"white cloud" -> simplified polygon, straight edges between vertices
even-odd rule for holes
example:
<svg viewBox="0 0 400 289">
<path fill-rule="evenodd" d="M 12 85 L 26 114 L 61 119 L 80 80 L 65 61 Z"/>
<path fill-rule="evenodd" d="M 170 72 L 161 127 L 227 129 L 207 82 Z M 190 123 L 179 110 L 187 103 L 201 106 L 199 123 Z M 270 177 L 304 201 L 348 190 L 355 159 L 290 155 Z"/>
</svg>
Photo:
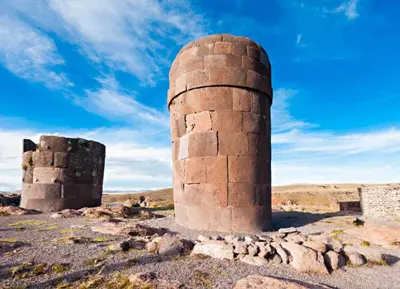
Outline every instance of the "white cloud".
<svg viewBox="0 0 400 289">
<path fill-rule="evenodd" d="M 202 16 L 195 13 L 189 4 L 182 0 L 169 0 L 165 1 L 153 0 L 104 0 L 92 1 L 70 0 L 45 0 L 32 2 L 25 0 L 19 0 L 5 5 L 12 11 L 17 11 L 44 29 L 56 33 L 67 41 L 78 45 L 81 52 L 95 63 L 105 64 L 113 70 L 122 71 L 135 75 L 143 84 L 155 85 L 155 81 L 163 75 L 161 70 L 168 67 L 170 63 L 168 59 L 174 47 L 185 43 L 204 34 L 204 28 L 205 24 Z"/>
<path fill-rule="evenodd" d="M 296 95 L 298 91 L 294 89 L 287 89 L 281 88 L 274 91 L 273 104 L 271 108 L 272 128 L 273 132 L 279 132 L 286 131 L 291 129 L 311 127 L 316 126 L 309 123 L 296 119 L 290 114 L 289 109 L 289 100 Z"/>
<path fill-rule="evenodd" d="M 52 40 L 44 34 L 16 18 L 6 15 L 0 15 L 0 62 L 11 72 L 19 77 L 36 82 L 41 82 L 51 88 L 56 88 L 73 85 L 62 72 L 57 72 L 58 67 L 62 66 L 66 63 L 59 53 L 56 46 Z"/>
<path fill-rule="evenodd" d="M 359 17 L 359 12 L 358 14 L 357 8 L 358 0 L 350 0 L 350 1 L 342 3 L 340 6 L 333 10 L 335 11 L 332 12 L 342 13 L 346 14 L 345 15 L 349 20 L 354 19 Z"/>
<path fill-rule="evenodd" d="M 302 37 L 302 35 L 301 34 L 297 34 L 296 43 L 298 46 L 300 44 Z"/>
<path fill-rule="evenodd" d="M 96 90 L 85 90 L 85 96 L 81 97 L 82 96 L 75 97 L 75 103 L 83 107 L 88 111 L 113 120 L 123 120 L 126 122 L 133 122 L 137 124 L 143 123 L 150 124 L 157 124 L 167 130 L 169 123 L 169 116 L 165 113 L 142 104 L 135 99 L 137 93 L 130 91 L 124 91 L 114 77 L 110 76 L 108 76 L 97 79 L 102 87 Z"/>
</svg>

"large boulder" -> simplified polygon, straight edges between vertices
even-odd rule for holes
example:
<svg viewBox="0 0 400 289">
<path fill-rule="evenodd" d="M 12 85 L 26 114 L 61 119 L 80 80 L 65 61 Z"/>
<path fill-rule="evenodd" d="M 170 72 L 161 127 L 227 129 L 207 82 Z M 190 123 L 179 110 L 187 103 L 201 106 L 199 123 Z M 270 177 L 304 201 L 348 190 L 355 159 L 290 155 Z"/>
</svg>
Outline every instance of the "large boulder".
<svg viewBox="0 0 400 289">
<path fill-rule="evenodd" d="M 240 261 L 250 265 L 259 266 L 263 266 L 268 265 L 268 260 L 267 260 L 264 258 L 258 256 L 254 257 L 254 256 L 245 255 L 239 258 Z"/>
<path fill-rule="evenodd" d="M 233 246 L 232 244 L 227 244 L 227 243 L 223 241 L 209 240 L 211 241 L 206 241 L 202 243 L 199 243 L 195 245 L 191 254 L 191 256 L 202 255 L 209 256 L 213 258 L 222 259 L 234 259 Z"/>
<path fill-rule="evenodd" d="M 318 241 L 311 241 L 309 240 L 305 242 L 302 245 L 309 248 L 319 252 L 321 253 L 325 253 L 327 250 L 327 245 L 325 243 Z"/>
<path fill-rule="evenodd" d="M 368 241 L 371 243 L 380 245 L 384 246 L 389 245 L 400 245 L 400 222 L 396 221 L 384 220 L 373 220 L 367 219 L 364 223 L 364 227 L 356 228 L 346 231 L 346 233 L 350 234 L 357 238 Z"/>
<path fill-rule="evenodd" d="M 383 261 L 383 257 L 381 251 L 377 248 L 366 247 L 358 246 L 345 246 L 344 248 L 344 252 L 347 253 L 355 252 L 360 254 L 364 256 L 365 257 L 367 261 L 374 263 L 382 263 Z"/>
<path fill-rule="evenodd" d="M 329 273 L 324 263 L 324 259 L 321 253 L 297 244 L 290 242 L 285 242 L 280 244 L 285 250 L 289 252 L 292 260 L 291 264 L 294 268 L 300 272 L 308 273 L 325 274 Z"/>
<path fill-rule="evenodd" d="M 193 248 L 193 243 L 189 241 L 180 239 L 176 235 L 172 235 L 168 233 L 167 233 L 162 236 L 162 237 L 158 243 L 158 248 L 157 253 L 161 255 L 175 255 L 184 254 L 186 253 Z"/>
<path fill-rule="evenodd" d="M 366 258 L 362 255 L 356 252 L 345 252 L 345 255 L 349 262 L 352 266 L 361 266 L 367 263 L 367 262 Z"/>
<path fill-rule="evenodd" d="M 238 281 L 233 289 L 317 289 L 328 288 L 325 286 L 321 286 L 313 284 L 307 284 L 302 282 L 292 281 L 281 279 L 271 277 L 256 275 L 251 275 Z"/>
</svg>

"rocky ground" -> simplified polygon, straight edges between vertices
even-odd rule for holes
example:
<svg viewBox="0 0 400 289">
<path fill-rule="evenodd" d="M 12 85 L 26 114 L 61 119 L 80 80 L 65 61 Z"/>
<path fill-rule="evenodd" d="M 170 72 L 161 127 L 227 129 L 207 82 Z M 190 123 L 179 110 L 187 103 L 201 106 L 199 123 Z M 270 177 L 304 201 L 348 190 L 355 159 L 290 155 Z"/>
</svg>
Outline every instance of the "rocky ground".
<svg viewBox="0 0 400 289">
<path fill-rule="evenodd" d="M 355 216 L 337 216 L 333 213 L 324 214 L 301 212 L 274 212 L 274 225 L 275 229 L 295 226 L 296 231 L 288 233 L 273 233 L 263 234 L 274 237 L 301 250 L 310 241 L 315 242 L 327 236 L 343 245 L 343 252 L 350 249 L 369 257 L 364 259 L 365 264 L 357 266 L 349 260 L 340 268 L 329 273 L 333 269 L 328 268 L 318 272 L 311 270 L 302 270 L 299 260 L 303 260 L 301 253 L 295 252 L 289 247 L 284 247 L 293 254 L 288 256 L 290 265 L 272 256 L 280 255 L 275 252 L 258 266 L 252 258 L 258 258 L 261 252 L 255 257 L 249 257 L 250 247 L 259 239 L 254 235 L 252 243 L 245 244 L 245 236 L 228 236 L 227 239 L 236 237 L 236 240 L 225 241 L 222 234 L 193 231 L 177 226 L 173 218 L 173 211 L 165 211 L 137 213 L 138 209 L 127 210 L 119 207 L 95 213 L 89 210 L 74 215 L 67 211 L 66 216 L 50 214 L 9 215 L 0 217 L 0 288 L 234 288 L 237 281 L 251 275 L 277 277 L 296 281 L 297 288 L 400 288 L 400 249 L 398 241 L 400 228 L 397 233 L 390 228 L 398 228 L 399 221 L 395 220 L 380 223 L 370 226 L 353 223 Z M 218 259 L 205 255 L 209 252 L 198 248 L 208 242 L 222 244 L 235 250 L 244 244 L 246 252 L 228 252 L 228 259 Z M 249 282 L 253 284 L 266 284 L 272 280 L 249 277 L 235 288 L 270 288 L 266 287 L 250 287 Z M 306 249 L 319 259 L 318 268 L 325 268 L 317 254 L 318 248 Z M 192 247 L 196 243 L 195 251 L 206 254 L 190 254 Z M 268 247 L 267 241 L 260 245 Z M 290 288 L 287 284 L 280 288 Z M 139 223 L 148 227 L 138 226 Z"/>
</svg>

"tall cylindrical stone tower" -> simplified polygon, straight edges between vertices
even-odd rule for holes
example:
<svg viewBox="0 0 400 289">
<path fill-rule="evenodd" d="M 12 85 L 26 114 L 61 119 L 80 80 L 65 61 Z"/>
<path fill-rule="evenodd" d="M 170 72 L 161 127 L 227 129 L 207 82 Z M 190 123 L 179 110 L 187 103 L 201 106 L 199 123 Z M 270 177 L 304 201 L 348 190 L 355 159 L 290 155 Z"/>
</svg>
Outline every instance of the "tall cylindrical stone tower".
<svg viewBox="0 0 400 289">
<path fill-rule="evenodd" d="M 69 138 L 54 136 L 41 136 L 40 141 L 38 145 L 29 140 L 24 140 L 23 147 L 23 159 L 22 163 L 23 175 L 23 180 L 20 206 L 27 209 L 31 209 L 45 212 L 60 211 L 64 209 L 78 209 L 84 207 L 100 206 L 101 202 L 105 159 L 105 147 L 103 144 L 78 138 Z"/>
<path fill-rule="evenodd" d="M 170 86 L 168 93 L 168 105 L 170 112 L 172 142 L 173 146 L 173 179 L 176 222 L 183 226 L 194 229 L 228 232 L 251 232 L 269 229 L 271 218 L 271 149 L 270 108 L 272 101 L 271 76 L 271 66 L 265 50 L 259 45 L 248 38 L 223 34 L 205 37 L 192 42 L 182 48 L 173 63 L 169 74 Z"/>
</svg>

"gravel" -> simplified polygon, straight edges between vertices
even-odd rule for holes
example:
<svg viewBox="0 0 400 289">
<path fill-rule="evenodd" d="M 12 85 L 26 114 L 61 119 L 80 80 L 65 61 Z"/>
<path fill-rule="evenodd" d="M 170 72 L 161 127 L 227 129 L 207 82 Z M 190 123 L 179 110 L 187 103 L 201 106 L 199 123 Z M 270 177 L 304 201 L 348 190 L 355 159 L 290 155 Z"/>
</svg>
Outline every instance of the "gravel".
<svg viewBox="0 0 400 289">
<path fill-rule="evenodd" d="M 79 279 L 96 272 L 92 265 L 87 265 L 85 261 L 100 257 L 106 257 L 106 265 L 101 274 L 111 276 L 117 272 L 129 275 L 134 273 L 151 271 L 156 272 L 158 278 L 179 282 L 186 285 L 190 288 L 232 288 L 237 280 L 252 274 L 257 274 L 327 285 L 333 288 L 358 288 L 362 289 L 391 288 L 400 288 L 400 253 L 400 249 L 388 249 L 382 248 L 382 253 L 393 256 L 389 258 L 391 266 L 367 266 L 356 268 L 347 267 L 343 270 L 337 271 L 327 276 L 310 275 L 298 273 L 288 265 L 276 265 L 272 264 L 262 267 L 256 267 L 237 261 L 192 258 L 188 256 L 174 257 L 159 256 L 148 253 L 144 250 L 135 250 L 124 253 L 120 253 L 105 255 L 106 247 L 113 242 L 120 241 L 127 237 L 106 235 L 92 232 L 89 226 L 100 221 L 81 217 L 62 219 L 52 219 L 46 214 L 22 216 L 6 216 L 0 217 L 0 239 L 14 238 L 25 243 L 14 255 L 7 254 L 0 257 L 0 284 L 15 288 L 20 285 L 28 285 L 28 288 L 54 288 L 63 278 L 68 281 Z M 60 263 L 68 263 L 73 265 L 69 271 L 57 274 L 53 273 L 19 280 L 10 278 L 9 268 L 32 260 L 39 263 L 55 264 Z M 326 220 L 321 214 L 305 221 L 300 221 L 302 226 L 297 228 L 303 233 L 312 233 L 341 228 L 350 221 L 349 217 L 332 217 Z M 140 221 L 150 226 L 167 228 L 171 231 L 180 234 L 183 238 L 195 240 L 199 234 L 207 236 L 226 235 L 217 232 L 213 233 L 189 230 L 175 224 L 172 214 L 168 214 L 165 218 Z M 53 240 L 69 235 L 59 231 L 63 229 L 70 229 L 71 225 L 84 227 L 74 232 L 74 236 L 95 237 L 107 237 L 111 241 L 93 244 L 58 244 Z M 41 220 L 46 221 L 48 225 L 32 226 L 22 226 L 26 229 L 19 231 L 7 225 L 24 220 Z M 281 213 L 275 216 L 275 227 L 293 223 L 288 221 L 302 217 L 304 213 L 285 215 Z M 48 224 L 55 224 L 59 228 L 46 231 L 36 231 L 40 228 L 52 227 Z"/>
</svg>

